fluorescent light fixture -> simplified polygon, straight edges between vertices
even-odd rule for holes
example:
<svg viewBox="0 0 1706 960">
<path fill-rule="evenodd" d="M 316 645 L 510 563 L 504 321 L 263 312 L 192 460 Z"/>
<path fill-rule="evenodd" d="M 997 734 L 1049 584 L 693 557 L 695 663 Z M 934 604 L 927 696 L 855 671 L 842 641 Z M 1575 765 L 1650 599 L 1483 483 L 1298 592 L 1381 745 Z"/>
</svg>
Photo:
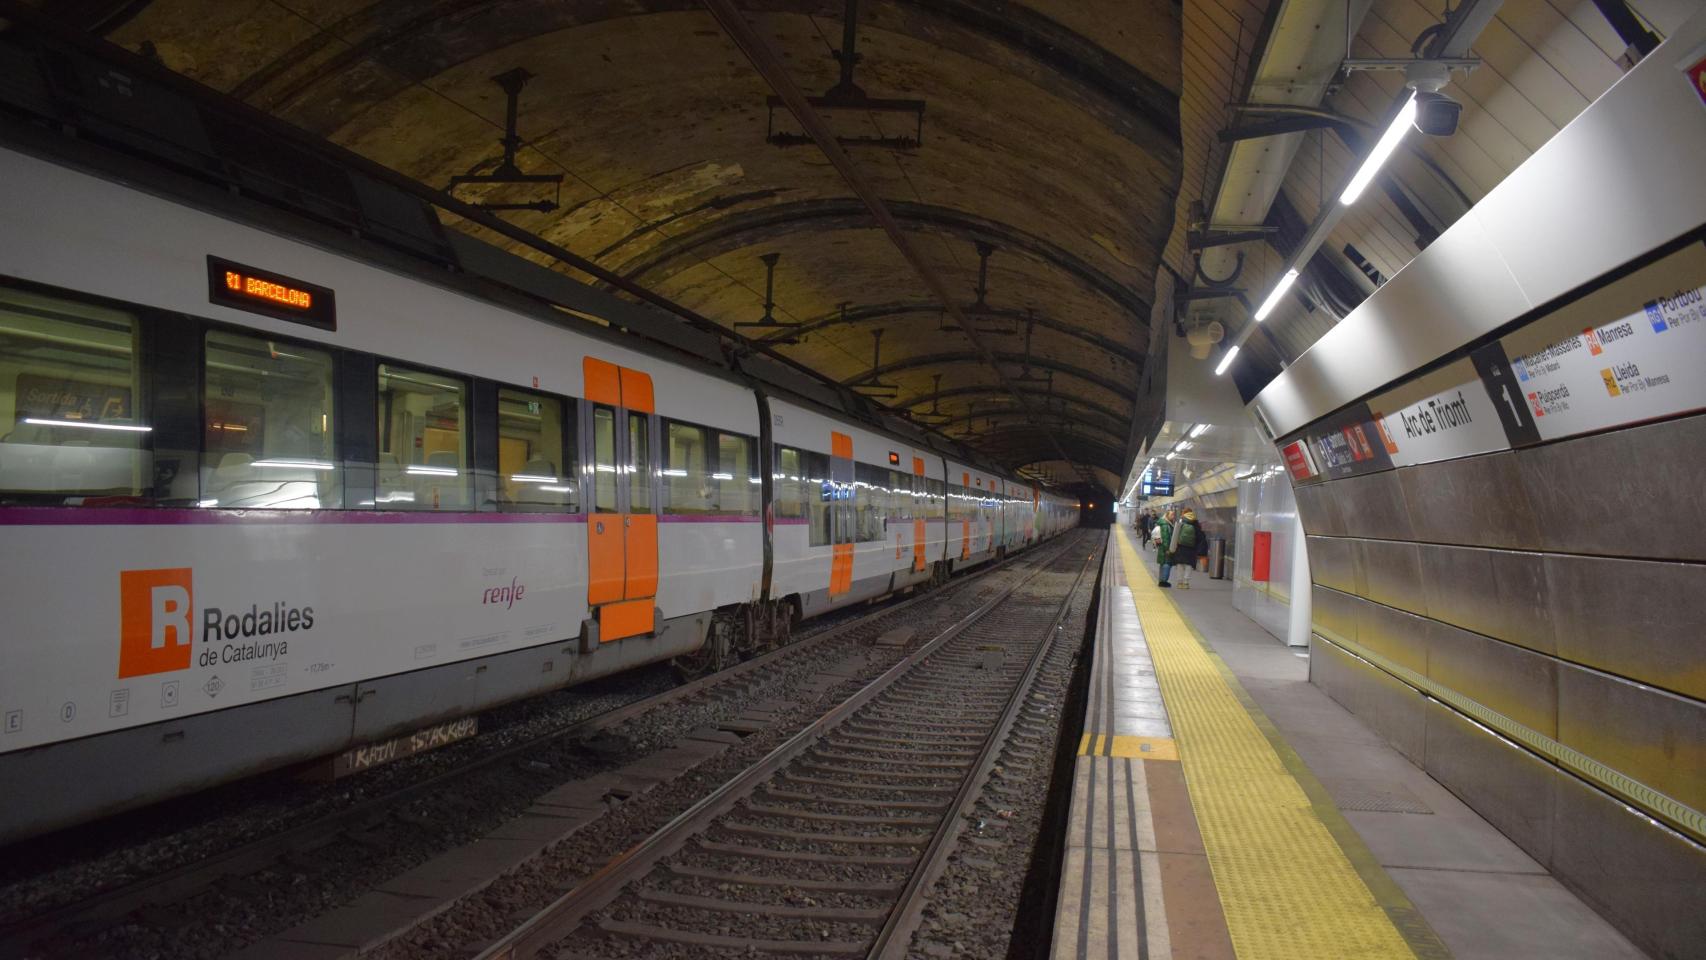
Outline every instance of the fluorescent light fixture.
<svg viewBox="0 0 1706 960">
<path fill-rule="evenodd" d="M 219 504 L 219 500 L 215 499 L 206 499 L 202 500 L 197 500 L 197 508 L 206 508 L 217 507 Z"/>
<path fill-rule="evenodd" d="M 305 459 L 276 458 L 255 461 L 250 465 L 258 468 L 281 468 L 304 469 L 320 471 L 331 471 L 336 469 L 336 465 L 331 462 Z"/>
<path fill-rule="evenodd" d="M 131 432 L 151 432 L 152 426 L 128 425 L 100 423 L 89 421 L 34 418 L 25 418 L 22 422 L 36 425 Z"/>
<path fill-rule="evenodd" d="M 1341 204 L 1349 205 L 1355 202 L 1397 147 L 1416 119 L 1418 108 L 1415 92 L 1411 91 L 1410 95 L 1388 128 L 1377 142 L 1339 198 Z"/>
<path fill-rule="evenodd" d="M 538 487 L 542 491 L 558 493 L 563 493 L 572 492 L 573 487 L 561 485 L 545 485 L 543 484 Z"/>
<path fill-rule="evenodd" d="M 663 476 L 672 477 L 687 477 L 687 471 L 682 469 L 666 469 L 661 471 Z"/>
<path fill-rule="evenodd" d="M 1188 436 L 1193 439 L 1198 437 L 1209 429 L 1211 425 L 1205 424 L 1199 424 L 1191 429 Z"/>
<path fill-rule="evenodd" d="M 410 465 L 405 468 L 405 472 L 410 475 L 454 477 L 459 475 L 459 471 L 453 468 L 449 468 L 419 465 Z"/>
<path fill-rule="evenodd" d="M 1180 452 L 1191 449 L 1194 445 L 1190 440 L 1184 440 L 1177 443 L 1174 449 Z"/>
<path fill-rule="evenodd" d="M 606 464 L 597 464 L 594 471 L 601 473 L 616 473 L 617 471 L 616 467 Z"/>
<path fill-rule="evenodd" d="M 1165 459 L 1170 461 L 1176 458 L 1178 455 L 1176 451 L 1170 452 L 1166 455 Z"/>
<path fill-rule="evenodd" d="M 1283 296 L 1290 288 L 1298 277 L 1299 271 L 1294 268 L 1287 271 L 1282 277 L 1254 314 L 1254 322 L 1261 323 L 1275 309 Z"/>
<path fill-rule="evenodd" d="M 410 492 L 394 492 L 376 498 L 377 503 L 384 503 L 405 502 L 412 503 L 416 499 L 414 493 Z"/>
<path fill-rule="evenodd" d="M 1238 353 L 1240 348 L 1238 345 L 1234 345 L 1227 352 L 1217 366 L 1214 372 L 1217 376 L 1223 374 L 1230 365 Z"/>
<path fill-rule="evenodd" d="M 732 480 L 734 476 L 730 473 L 712 473 L 710 478 L 718 480 Z"/>
<path fill-rule="evenodd" d="M 512 482 L 542 484 L 552 484 L 560 482 L 560 478 L 553 476 L 520 474 L 516 474 L 509 477 Z"/>
</svg>

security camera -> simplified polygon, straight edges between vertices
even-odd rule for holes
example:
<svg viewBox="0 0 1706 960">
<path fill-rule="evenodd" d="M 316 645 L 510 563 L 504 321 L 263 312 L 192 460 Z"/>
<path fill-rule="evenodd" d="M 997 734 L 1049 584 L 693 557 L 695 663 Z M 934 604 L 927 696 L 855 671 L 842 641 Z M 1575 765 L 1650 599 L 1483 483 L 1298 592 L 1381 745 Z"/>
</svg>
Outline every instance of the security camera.
<svg viewBox="0 0 1706 960">
<path fill-rule="evenodd" d="M 1450 136 L 1455 133 L 1462 108 L 1461 104 L 1438 92 L 1418 91 L 1416 95 L 1417 110 L 1414 125 L 1418 131 L 1429 136 L 1440 137 Z"/>
</svg>

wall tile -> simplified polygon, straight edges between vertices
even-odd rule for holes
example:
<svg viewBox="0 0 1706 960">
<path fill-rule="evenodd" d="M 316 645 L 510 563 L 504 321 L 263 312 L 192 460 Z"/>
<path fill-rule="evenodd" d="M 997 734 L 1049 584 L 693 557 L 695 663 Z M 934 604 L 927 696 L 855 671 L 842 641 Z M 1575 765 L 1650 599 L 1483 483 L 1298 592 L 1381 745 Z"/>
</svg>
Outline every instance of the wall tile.
<svg viewBox="0 0 1706 960">
<path fill-rule="evenodd" d="M 1549 657 L 1432 620 L 1428 647 L 1428 676 L 1437 683 L 1549 737 L 1557 736 L 1557 661 Z"/>
<path fill-rule="evenodd" d="M 1425 618 L 1359 598 L 1352 598 L 1357 620 L 1357 642 L 1373 651 L 1409 668 L 1425 675 L 1427 671 L 1430 621 Z"/>
<path fill-rule="evenodd" d="M 1333 485 L 1330 481 L 1294 486 L 1293 494 L 1306 534 L 1313 536 L 1344 536 L 1344 525 L 1337 501 L 1329 492 Z"/>
<path fill-rule="evenodd" d="M 1311 614 L 1314 624 L 1348 640 L 1356 641 L 1358 637 L 1358 608 L 1359 598 L 1321 586 L 1315 586 L 1312 590 Z"/>
<path fill-rule="evenodd" d="M 1359 568 L 1364 578 L 1365 588 L 1359 593 L 1370 600 L 1425 615 L 1428 611 L 1421 573 L 1417 544 L 1403 541 L 1354 540 Z"/>
<path fill-rule="evenodd" d="M 1569 775 L 1553 777 L 1554 813 L 1552 852 L 1548 865 L 1558 879 L 1578 893 L 1637 944 L 1659 958 L 1698 958 L 1706 935 L 1706 852 L 1701 846 L 1631 810 L 1625 804 Z"/>
<path fill-rule="evenodd" d="M 1536 539 L 1534 512 L 1513 452 L 1505 452 L 1404 468 L 1396 471 L 1402 481 L 1415 539 L 1426 542 L 1523 549 L 1534 549 Z"/>
<path fill-rule="evenodd" d="M 1325 493 L 1333 499 L 1341 516 L 1344 535 L 1355 537 L 1400 540 L 1412 539 L 1410 515 L 1405 505 L 1404 492 L 1399 480 L 1400 471 L 1387 471 L 1332 481 L 1320 485 Z"/>
<path fill-rule="evenodd" d="M 1349 593 L 1359 593 L 1357 588 L 1354 550 L 1355 541 L 1338 538 L 1311 536 L 1306 538 L 1311 576 L 1313 583 Z"/>
<path fill-rule="evenodd" d="M 1423 768 L 1543 865 L 1551 856 L 1553 809 L 1552 781 L 1557 770 L 1524 749 L 1494 735 L 1436 700 L 1426 703 L 1426 735 Z"/>
<path fill-rule="evenodd" d="M 1706 644 L 1701 643 L 1702 624 L 1706 624 L 1706 566 L 1551 554 L 1543 560 L 1552 603 L 1551 611 L 1557 625 L 1559 657 L 1701 699 L 1706 699 Z"/>
<path fill-rule="evenodd" d="M 1558 740 L 1696 809 L 1706 809 L 1706 704 L 1560 661 L 1558 668 Z"/>
<path fill-rule="evenodd" d="M 1706 416 L 1696 416 L 1532 448 L 1521 453 L 1522 482 L 1530 491 L 1538 524 L 1539 540 L 1529 546 L 1555 552 L 1670 559 L 1706 560 L 1706 498 L 1698 495 L 1706 469 Z"/>
</svg>

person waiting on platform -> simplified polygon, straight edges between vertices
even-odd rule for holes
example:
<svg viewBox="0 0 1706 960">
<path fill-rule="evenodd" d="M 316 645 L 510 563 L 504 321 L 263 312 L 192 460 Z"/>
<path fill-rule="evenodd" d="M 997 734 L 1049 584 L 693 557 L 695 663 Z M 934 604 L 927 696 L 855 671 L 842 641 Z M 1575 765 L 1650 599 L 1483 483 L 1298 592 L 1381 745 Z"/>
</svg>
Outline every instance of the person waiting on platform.
<svg viewBox="0 0 1706 960">
<path fill-rule="evenodd" d="M 1170 556 L 1170 541 L 1176 515 L 1172 508 L 1167 508 L 1156 521 L 1151 534 L 1151 539 L 1155 546 L 1158 571 L 1157 585 L 1164 588 L 1172 586 L 1168 580 L 1171 565 Z"/>
<path fill-rule="evenodd" d="M 1174 523 L 1170 536 L 1169 560 L 1172 567 L 1176 568 L 1180 579 L 1179 588 L 1189 589 L 1191 575 L 1206 538 L 1193 510 L 1186 508 L 1181 519 Z M 1164 575 L 1162 586 L 1171 586 Z"/>
</svg>

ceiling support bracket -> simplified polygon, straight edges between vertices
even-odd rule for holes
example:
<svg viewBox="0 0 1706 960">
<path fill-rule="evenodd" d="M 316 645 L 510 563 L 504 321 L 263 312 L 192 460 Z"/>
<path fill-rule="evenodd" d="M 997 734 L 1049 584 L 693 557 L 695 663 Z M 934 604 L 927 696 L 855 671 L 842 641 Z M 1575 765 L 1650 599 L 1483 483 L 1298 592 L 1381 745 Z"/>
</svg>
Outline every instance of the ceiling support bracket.
<svg viewBox="0 0 1706 960">
<path fill-rule="evenodd" d="M 444 192 L 453 194 L 458 187 L 467 185 L 498 186 L 510 185 L 551 186 L 554 190 L 553 199 L 528 202 L 497 202 L 475 201 L 476 206 L 489 211 L 528 211 L 547 213 L 556 210 L 560 205 L 563 174 L 527 174 L 522 172 L 517 164 L 517 154 L 524 142 L 518 132 L 519 98 L 523 87 L 535 76 L 523 68 L 518 67 L 489 78 L 506 93 L 505 134 L 499 141 L 504 153 L 494 170 L 486 175 L 471 172 L 484 166 L 487 161 L 477 164 L 469 173 L 451 177 Z"/>
</svg>

